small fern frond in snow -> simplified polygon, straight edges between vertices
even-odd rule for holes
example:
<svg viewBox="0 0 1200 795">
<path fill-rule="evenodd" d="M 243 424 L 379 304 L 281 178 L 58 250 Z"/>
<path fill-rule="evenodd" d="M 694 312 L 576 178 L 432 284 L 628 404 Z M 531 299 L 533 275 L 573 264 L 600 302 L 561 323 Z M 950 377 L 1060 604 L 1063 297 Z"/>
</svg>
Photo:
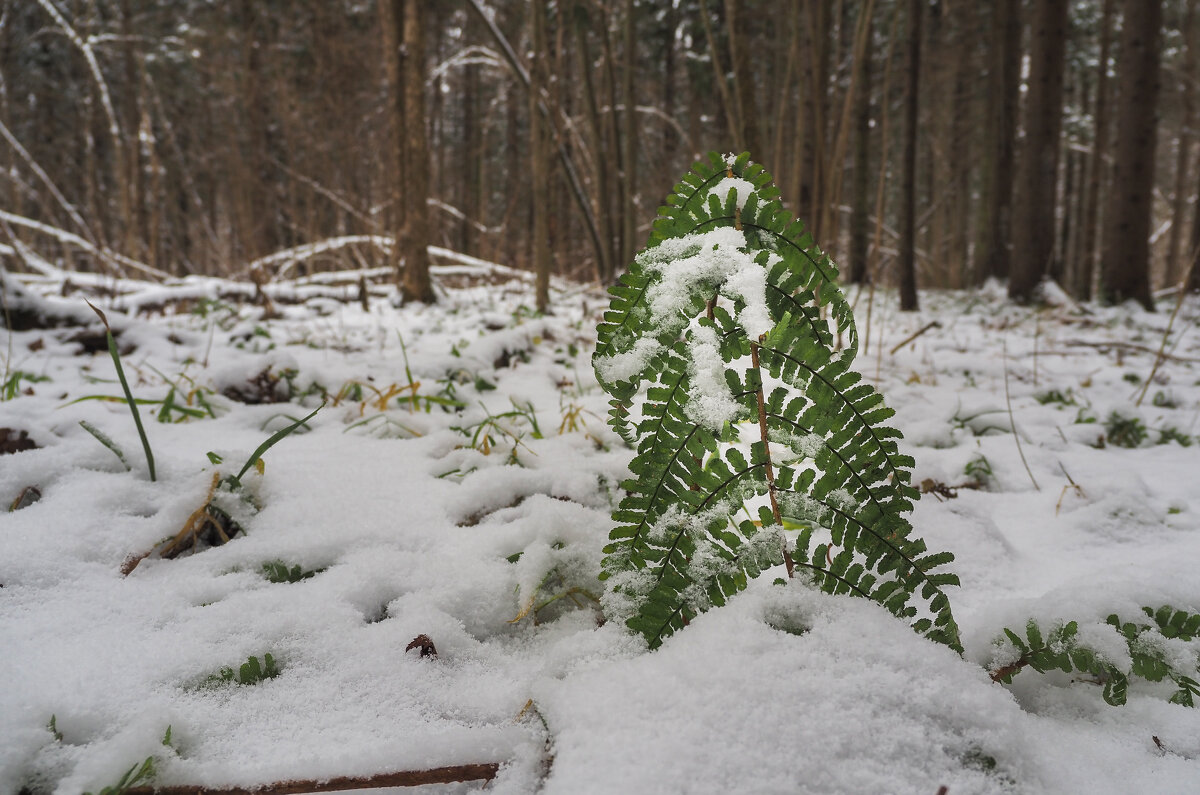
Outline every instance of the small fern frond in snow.
<svg viewBox="0 0 1200 795">
<path fill-rule="evenodd" d="M 919 494 L 910 484 L 912 459 L 898 452 L 899 432 L 883 424 L 892 414 L 876 391 L 850 369 L 859 343 L 851 310 L 836 282 L 838 269 L 782 207 L 769 175 L 745 155 L 727 160 L 713 153 L 685 176 L 661 211 L 648 244 L 616 286 L 599 331 L 594 363 L 600 384 L 613 396 L 610 423 L 636 451 L 605 557 L 603 576 L 609 580 L 608 607 L 655 646 L 703 610 L 722 604 L 763 570 L 783 563 L 829 593 L 853 593 L 879 602 L 929 637 L 959 649 L 958 633 L 942 587 L 958 584 L 955 576 L 940 570 L 953 556 L 930 553 L 904 517 Z M 784 534 L 785 522 L 803 527 L 793 550 Z M 748 502 L 756 505 L 758 521 L 733 519 Z"/>
</svg>

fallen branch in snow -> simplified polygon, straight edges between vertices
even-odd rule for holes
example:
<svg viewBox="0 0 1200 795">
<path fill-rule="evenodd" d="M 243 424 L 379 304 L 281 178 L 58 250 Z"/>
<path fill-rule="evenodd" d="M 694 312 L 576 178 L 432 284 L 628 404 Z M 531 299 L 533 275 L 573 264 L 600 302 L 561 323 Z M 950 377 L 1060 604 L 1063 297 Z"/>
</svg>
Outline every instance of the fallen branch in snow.
<svg viewBox="0 0 1200 795">
<path fill-rule="evenodd" d="M 1062 344 L 1075 347 L 1090 347 L 1104 352 L 1109 349 L 1114 348 L 1133 351 L 1155 355 L 1159 353 L 1156 349 L 1136 344 L 1117 341 L 1094 342 L 1083 340 L 1066 340 Z M 1161 357 L 1165 360 L 1188 363 L 1200 363 L 1200 359 L 1179 356 L 1163 352 Z"/>
<path fill-rule="evenodd" d="M 210 788 L 182 785 L 137 787 L 125 790 L 126 795 L 296 795 L 373 788 L 421 786 L 431 784 L 442 784 L 481 780 L 493 780 L 499 771 L 500 763 L 476 763 L 435 768 L 424 770 L 404 771 L 367 777 L 339 777 L 325 780 L 287 781 L 251 787 Z"/>
<path fill-rule="evenodd" d="M 931 329 L 942 327 L 941 323 L 935 320 L 930 322 L 891 348 L 888 354 L 894 355 L 898 350 L 919 337 Z"/>
<path fill-rule="evenodd" d="M 58 228 L 21 216 L 0 210 L 0 216 L 8 223 L 47 235 L 54 238 L 63 244 L 71 246 L 91 254 L 124 276 L 126 268 L 133 269 L 155 279 L 162 280 L 171 277 L 165 272 L 151 267 L 131 258 L 103 247 L 96 246 L 79 236 Z"/>
</svg>

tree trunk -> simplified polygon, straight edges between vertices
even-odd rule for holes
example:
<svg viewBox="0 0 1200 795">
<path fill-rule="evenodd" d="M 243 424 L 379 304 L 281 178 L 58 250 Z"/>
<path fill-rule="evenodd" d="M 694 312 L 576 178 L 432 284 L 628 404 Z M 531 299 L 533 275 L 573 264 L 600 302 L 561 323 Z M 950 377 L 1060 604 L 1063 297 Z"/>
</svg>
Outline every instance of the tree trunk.
<svg viewBox="0 0 1200 795">
<path fill-rule="evenodd" d="M 548 232 L 549 196 L 547 122 L 541 116 L 539 105 L 547 78 L 547 41 L 545 28 L 546 0 L 534 0 L 531 9 L 531 28 L 532 58 L 530 73 L 529 111 L 530 115 L 530 169 L 532 188 L 532 238 L 533 264 L 536 277 L 536 305 L 539 312 L 546 313 L 549 308 L 550 245 Z"/>
<path fill-rule="evenodd" d="M 1183 26 L 1183 46 L 1185 50 L 1179 87 L 1181 115 L 1180 130 L 1176 140 L 1177 152 L 1172 207 L 1172 224 L 1169 234 L 1165 282 L 1169 286 L 1173 286 L 1186 275 L 1185 270 L 1190 263 L 1191 252 L 1181 252 L 1189 187 L 1188 173 L 1190 164 L 1191 132 L 1195 123 L 1194 82 L 1197 78 L 1196 69 L 1196 49 L 1200 44 L 1197 40 L 1200 33 L 1196 26 L 1196 0 L 1187 0 Z"/>
<path fill-rule="evenodd" d="M 1104 0 L 1101 22 L 1099 63 L 1097 69 L 1097 81 L 1094 111 L 1095 129 L 1094 140 L 1089 165 L 1086 206 L 1080 243 L 1079 267 L 1072 295 L 1081 300 L 1089 300 L 1092 296 L 1092 285 L 1098 254 L 1096 246 L 1101 203 L 1101 190 L 1108 172 L 1109 108 L 1108 104 L 1109 86 L 1108 76 L 1115 0 Z"/>
<path fill-rule="evenodd" d="M 638 246 L 636 238 L 636 204 L 638 132 L 634 75 L 637 69 L 637 59 L 635 15 L 636 5 L 634 0 L 625 0 L 624 55 L 625 60 L 624 81 L 625 120 L 623 162 L 626 174 L 626 185 L 625 200 L 622 210 L 624 248 L 621 261 L 626 264 L 632 261 Z"/>
<path fill-rule="evenodd" d="M 593 64 L 589 44 L 589 15 L 584 5 L 578 0 L 574 0 L 573 11 L 575 18 L 575 47 L 582 84 L 585 114 L 595 168 L 595 204 L 600 236 L 603 242 L 599 248 L 598 277 L 602 284 L 607 283 L 615 274 L 620 252 L 615 250 L 615 232 L 613 228 L 613 177 L 606 133 L 607 127 L 601 118 L 593 73 Z"/>
<path fill-rule="evenodd" d="M 1188 292 L 1200 292 L 1200 253 L 1200 184 L 1197 188 L 1197 199 L 1195 203 L 1189 250 L 1190 260 L 1188 264 L 1190 275 L 1188 279 L 1187 288 Z"/>
<path fill-rule="evenodd" d="M 1149 312 L 1154 309 L 1149 276 L 1149 239 L 1151 228 L 1157 122 L 1156 117 L 1159 86 L 1159 46 L 1162 11 L 1161 0 L 1123 0 L 1124 23 L 1121 34 L 1116 113 L 1117 133 L 1114 155 L 1113 186 L 1107 205 L 1103 253 L 1101 263 L 1102 298 L 1107 302 L 1118 303 L 1131 298 L 1138 300 Z"/>
<path fill-rule="evenodd" d="M 900 309 L 905 312 L 918 310 L 914 245 L 916 198 L 915 184 L 916 170 L 916 143 L 919 102 L 918 98 L 922 32 L 922 11 L 925 0 L 910 0 L 908 7 L 909 12 L 908 33 L 909 42 L 907 83 L 905 95 L 905 141 L 902 156 L 900 239 L 899 246 L 899 279 Z"/>
<path fill-rule="evenodd" d="M 733 78 L 733 101 L 737 109 L 737 116 L 741 129 L 741 139 L 746 150 L 750 152 L 753 158 L 760 159 L 765 156 L 761 142 L 758 105 L 756 99 L 754 75 L 750 65 L 751 46 L 748 15 L 752 12 L 745 0 L 725 0 L 726 19 Z"/>
<path fill-rule="evenodd" d="M 401 291 L 403 299 L 429 303 L 436 301 L 429 272 L 429 253 L 430 229 L 428 204 L 430 171 L 430 160 L 426 137 L 425 65 L 424 58 L 424 21 L 428 0 L 392 0 L 403 5 L 403 18 L 400 60 L 403 101 L 403 123 L 402 146 L 404 214 L 403 233 L 397 243 L 404 261 Z"/>
<path fill-rule="evenodd" d="M 982 185 L 976 255 L 975 282 L 980 284 L 988 277 L 1004 279 L 1009 273 L 1014 160 L 1021 56 L 1020 0 L 995 0 L 988 53 L 988 91 L 987 122 L 983 131 Z"/>
<path fill-rule="evenodd" d="M 245 159 L 239 176 L 241 205 L 236 211 L 240 216 L 238 223 L 241 228 L 241 250 L 233 253 L 246 260 L 253 260 L 278 248 L 278 239 L 273 221 L 274 212 L 269 191 L 268 154 L 269 142 L 268 95 L 263 72 L 263 55 L 267 48 L 265 25 L 258 4 L 252 0 L 242 0 L 239 7 L 242 30 L 242 53 L 243 71 L 240 77 L 241 100 L 245 139 Z"/>
<path fill-rule="evenodd" d="M 1029 301 L 1042 278 L 1048 272 L 1054 252 L 1056 193 L 1063 100 L 1063 83 L 1069 0 L 1035 0 L 1032 26 L 1031 57 L 1024 142 L 1017 176 L 1008 296 L 1015 301 Z"/>
<path fill-rule="evenodd" d="M 854 114 L 855 142 L 853 159 L 852 212 L 850 223 L 849 278 L 850 283 L 861 284 L 867 282 L 870 277 L 868 269 L 868 220 L 870 208 L 869 186 L 871 113 L 871 55 L 872 33 L 871 22 L 868 18 L 866 36 L 868 44 L 862 53 L 861 70 L 854 103 Z"/>
</svg>

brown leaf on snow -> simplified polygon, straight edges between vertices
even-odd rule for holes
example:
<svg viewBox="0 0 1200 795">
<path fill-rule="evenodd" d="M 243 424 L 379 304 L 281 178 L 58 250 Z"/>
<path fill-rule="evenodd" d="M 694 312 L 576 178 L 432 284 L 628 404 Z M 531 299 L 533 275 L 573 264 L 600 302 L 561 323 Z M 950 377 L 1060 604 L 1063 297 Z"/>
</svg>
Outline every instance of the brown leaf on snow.
<svg viewBox="0 0 1200 795">
<path fill-rule="evenodd" d="M 420 657 L 437 657 L 438 653 L 432 640 L 425 634 L 420 634 L 411 641 L 405 648 L 406 653 L 414 649 L 420 649 Z"/>
</svg>

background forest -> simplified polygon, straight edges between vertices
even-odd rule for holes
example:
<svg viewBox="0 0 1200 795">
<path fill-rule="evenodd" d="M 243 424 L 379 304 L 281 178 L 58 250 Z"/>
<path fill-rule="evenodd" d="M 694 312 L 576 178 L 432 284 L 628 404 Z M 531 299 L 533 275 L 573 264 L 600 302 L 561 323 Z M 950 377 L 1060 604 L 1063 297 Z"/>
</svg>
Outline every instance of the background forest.
<svg viewBox="0 0 1200 795">
<path fill-rule="evenodd" d="M 1195 0 L 805 0 L 529 0 L 236 0 L 6 0 L 0 19 L 0 235 L 6 267 L 28 271 L 39 258 L 73 269 L 132 275 L 215 274 L 269 280 L 278 268 L 345 269 L 411 263 L 407 293 L 429 299 L 426 245 L 590 281 L 612 282 L 644 242 L 656 210 L 678 175 L 705 150 L 748 151 L 774 173 L 786 202 L 852 280 L 892 284 L 911 271 L 921 288 L 975 286 L 989 276 L 1009 278 L 1010 296 L 1027 300 L 1045 275 L 1076 297 L 1150 300 L 1150 288 L 1171 287 L 1184 277 L 1200 243 L 1196 118 L 1198 24 Z"/>
</svg>

